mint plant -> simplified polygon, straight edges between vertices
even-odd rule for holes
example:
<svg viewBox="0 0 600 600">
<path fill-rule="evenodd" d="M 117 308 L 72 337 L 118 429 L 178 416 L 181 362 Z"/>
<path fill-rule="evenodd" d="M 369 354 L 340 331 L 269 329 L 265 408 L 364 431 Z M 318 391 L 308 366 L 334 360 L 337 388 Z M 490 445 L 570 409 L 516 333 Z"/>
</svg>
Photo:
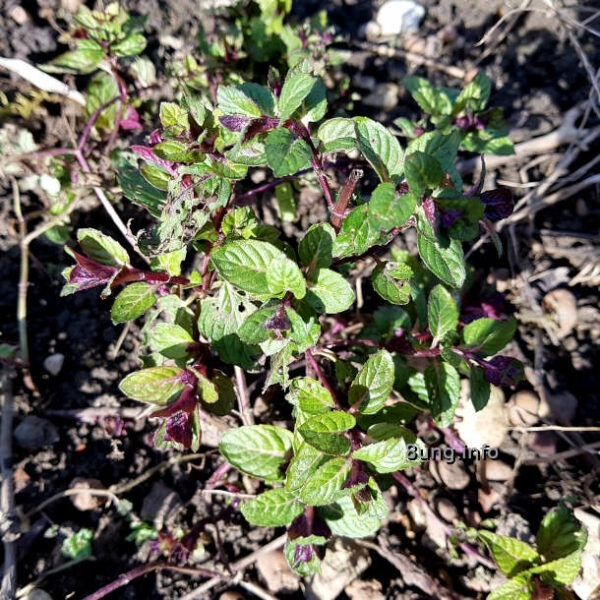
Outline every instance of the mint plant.
<svg viewBox="0 0 600 600">
<path fill-rule="evenodd" d="M 310 60 L 300 59 L 280 82 L 265 87 L 252 82 L 217 86 L 215 103 L 188 93 L 179 101 L 160 104 L 160 127 L 121 164 L 119 177 L 124 193 L 158 219 L 153 229 L 138 233 L 138 245 L 150 260 L 150 269 L 136 268 L 124 247 L 104 233 L 93 229 L 78 230 L 79 250 L 66 249 L 76 262 L 65 271 L 64 295 L 99 286 L 103 297 L 116 296 L 110 314 L 115 324 L 144 317 L 142 369 L 128 375 L 119 386 L 127 397 L 148 404 L 161 424 L 154 438 L 158 446 L 197 450 L 206 414 L 229 415 L 236 402 L 232 368 L 264 378 L 264 388 L 278 385 L 291 409 L 291 428 L 265 423 L 230 427 L 219 444 L 223 457 L 238 470 L 263 482 L 259 494 L 239 507 L 250 524 L 288 527 L 287 558 L 296 572 L 306 575 L 316 571 L 331 536 L 362 537 L 375 533 L 388 510 L 381 493 L 389 475 L 419 464 L 408 456 L 409 445 L 424 446 L 409 426 L 419 413 L 428 413 L 439 427 L 451 425 L 459 400 L 461 378 L 469 378 L 474 407 L 484 408 L 492 385 L 512 385 L 520 378 L 521 365 L 511 357 L 498 355 L 515 334 L 516 320 L 484 303 L 468 306 L 465 300 L 471 277 L 462 246 L 511 212 L 511 196 L 503 190 L 482 191 L 480 184 L 466 189 L 455 165 L 459 149 L 507 151 L 510 147 L 495 112 L 486 112 L 490 81 L 481 73 L 462 91 L 439 90 L 412 78 L 406 85 L 429 117 L 402 129 L 412 133 L 405 147 L 387 127 L 367 117 L 328 116 L 327 90 Z M 238 201 L 259 196 L 241 191 L 252 167 L 268 168 L 273 177 L 268 184 L 279 198 L 295 194 L 299 174 L 319 185 L 329 217 L 305 230 L 297 242 L 285 237 L 281 228 L 261 222 L 256 208 Z M 374 265 L 370 278 L 373 310 L 364 314 L 359 334 L 345 335 L 356 299 L 351 267 L 359 262 Z M 418 258 L 395 244 L 409 228 L 416 231 Z M 379 183 L 370 191 L 359 185 L 366 169 L 375 174 Z M 292 375 L 292 368 L 304 361 L 304 376 Z M 425 103 L 425 91 L 445 100 Z"/>
<path fill-rule="evenodd" d="M 545 515 L 537 533 L 535 548 L 520 540 L 486 531 L 481 531 L 479 535 L 489 549 L 502 573 L 508 578 L 507 582 L 488 595 L 488 600 L 527 600 L 531 598 L 562 597 L 571 597 L 566 588 L 576 577 L 581 567 L 582 554 L 587 540 L 586 531 L 565 505 L 561 505 Z"/>
</svg>

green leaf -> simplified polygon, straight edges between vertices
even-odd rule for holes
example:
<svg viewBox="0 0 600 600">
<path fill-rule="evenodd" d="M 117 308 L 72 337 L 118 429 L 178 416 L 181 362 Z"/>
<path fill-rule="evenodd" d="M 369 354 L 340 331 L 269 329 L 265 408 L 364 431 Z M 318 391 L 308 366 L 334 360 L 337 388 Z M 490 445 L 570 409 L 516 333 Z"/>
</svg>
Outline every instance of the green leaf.
<svg viewBox="0 0 600 600">
<path fill-rule="evenodd" d="M 446 362 L 431 364 L 424 372 L 425 383 L 430 409 L 435 422 L 441 427 L 446 427 L 451 423 L 460 399 L 460 378 L 459 374 L 453 366 Z"/>
<path fill-rule="evenodd" d="M 470 395 L 472 403 L 476 411 L 482 410 L 488 403 L 490 396 L 490 383 L 486 378 L 484 369 L 480 367 L 473 365 L 470 371 Z"/>
<path fill-rule="evenodd" d="M 524 577 L 519 577 L 505 583 L 498 588 L 495 589 L 488 595 L 486 600 L 531 600 L 533 591 L 528 579 Z"/>
<path fill-rule="evenodd" d="M 72 560 L 82 560 L 85 558 L 92 556 L 92 546 L 91 544 L 95 533 L 90 529 L 86 528 L 82 528 L 65 539 L 61 546 L 61 551 L 64 556 Z"/>
<path fill-rule="evenodd" d="M 164 129 L 168 129 L 170 133 L 176 136 L 180 135 L 185 132 L 189 131 L 190 126 L 188 113 L 183 107 L 176 103 L 172 102 L 161 102 L 159 112 L 160 121 Z"/>
<path fill-rule="evenodd" d="M 458 114 L 464 111 L 472 113 L 481 111 L 485 109 L 489 99 L 491 87 L 490 80 L 483 71 L 479 71 L 477 74 L 461 92 L 455 102 L 453 113 Z"/>
<path fill-rule="evenodd" d="M 234 114 L 238 114 L 253 118 L 262 116 L 262 112 L 256 103 L 240 88 L 232 86 L 226 86 L 220 85 L 217 90 L 217 101 L 218 107 L 225 115 Z"/>
<path fill-rule="evenodd" d="M 298 430 L 306 442 L 310 444 L 322 452 L 332 455 L 337 456 L 347 455 L 350 451 L 350 441 L 342 434 L 356 425 L 356 419 L 348 413 L 341 411 L 332 411 L 326 413 L 317 415 L 310 418 L 301 425 Z"/>
<path fill-rule="evenodd" d="M 89 74 L 95 70 L 105 54 L 103 49 L 98 42 L 90 39 L 78 40 L 77 49 L 63 53 L 49 63 L 44 68 L 45 71 L 62 73 L 74 73 Z"/>
<path fill-rule="evenodd" d="M 109 236 L 97 230 L 90 228 L 83 228 L 78 230 L 77 237 L 79 243 L 84 253 L 91 259 L 103 264 L 113 266 L 120 266 L 129 264 L 130 260 L 128 253 L 119 243 Z"/>
<path fill-rule="evenodd" d="M 152 164 L 141 166 L 140 171 L 141 174 L 148 183 L 159 190 L 166 192 L 169 188 L 169 184 L 171 177 L 168 171 L 158 165 Z"/>
<path fill-rule="evenodd" d="M 403 173 L 403 152 L 397 139 L 381 124 L 365 117 L 355 117 L 355 129 L 359 150 L 377 173 L 381 181 L 395 180 Z"/>
<path fill-rule="evenodd" d="M 142 282 L 131 283 L 119 293 L 116 298 L 111 309 L 111 319 L 114 324 L 122 323 L 133 320 L 141 316 L 154 305 L 156 300 L 155 289 L 149 284 Z"/>
<path fill-rule="evenodd" d="M 491 532 L 484 531 L 480 531 L 479 536 L 484 542 L 489 549 L 493 557 L 499 568 L 507 577 L 511 578 L 517 575 L 521 572 L 531 567 L 539 558 L 538 553 L 529 545 L 517 539 L 510 537 L 498 535 Z"/>
<path fill-rule="evenodd" d="M 282 177 L 294 174 L 308 166 L 312 155 L 311 149 L 305 140 L 297 138 L 288 129 L 276 129 L 269 132 L 265 141 L 265 148 L 268 166 L 272 169 L 275 176 Z"/>
<path fill-rule="evenodd" d="M 353 119 L 337 117 L 328 120 L 321 124 L 316 135 L 323 145 L 325 152 L 334 152 L 342 150 L 350 150 L 357 147 L 355 124 Z"/>
<path fill-rule="evenodd" d="M 398 195 L 395 184 L 389 182 L 385 182 L 378 185 L 373 192 L 367 207 L 369 223 L 372 229 L 386 232 L 405 224 L 413 213 L 417 202 L 417 197 L 413 194 Z"/>
<path fill-rule="evenodd" d="M 360 413 L 365 414 L 372 414 L 381 409 L 388 398 L 393 388 L 395 369 L 392 355 L 386 350 L 382 349 L 368 359 L 353 381 L 349 390 L 349 402 L 351 406 L 357 405 Z"/>
<path fill-rule="evenodd" d="M 368 537 L 376 533 L 381 526 L 381 517 L 376 514 L 363 513 L 359 513 L 350 495 L 346 495 L 337 498 L 334 505 L 325 509 L 321 509 L 322 514 L 331 530 L 334 535 L 349 538 L 361 538 Z"/>
<path fill-rule="evenodd" d="M 429 296 L 428 307 L 428 318 L 429 328 L 434 338 L 433 344 L 437 344 L 437 342 L 444 339 L 447 335 L 455 332 L 458 326 L 459 314 L 458 309 L 451 294 L 441 285 L 436 285 L 432 290 Z"/>
<path fill-rule="evenodd" d="M 307 266 L 312 270 L 323 267 L 329 267 L 332 261 L 333 248 L 336 236 L 335 231 L 332 226 L 327 223 L 319 223 L 311 226 L 306 233 L 300 242 L 299 247 L 299 255 L 303 264 Z"/>
<path fill-rule="evenodd" d="M 128 397 L 137 401 L 154 404 L 160 406 L 166 405 L 177 395 L 182 391 L 185 386 L 181 381 L 181 377 L 184 372 L 182 368 L 170 366 L 160 366 L 143 369 L 130 374 L 123 379 L 119 386 L 120 390 Z"/>
<path fill-rule="evenodd" d="M 587 540 L 587 535 L 581 524 L 566 506 L 562 504 L 546 514 L 539 528 L 536 539 L 537 550 L 543 557 L 546 562 L 565 557 L 584 548 Z"/>
<path fill-rule="evenodd" d="M 300 442 L 295 449 L 294 455 L 287 469 L 285 488 L 290 491 L 296 492 L 304 485 L 308 477 L 312 474 L 323 464 L 331 458 L 304 441 L 300 440 Z"/>
<path fill-rule="evenodd" d="M 224 457 L 236 468 L 246 474 L 269 481 L 278 481 L 283 480 L 284 476 L 281 470 L 289 458 L 293 437 L 292 433 L 283 428 L 270 425 L 252 425 L 226 431 L 221 441 L 219 448 Z"/>
<path fill-rule="evenodd" d="M 420 450 L 425 448 L 424 444 L 411 432 L 404 430 L 406 433 L 405 437 L 400 438 L 394 437 L 367 445 L 353 452 L 352 457 L 354 459 L 370 463 L 378 473 L 390 473 L 416 466 L 421 462 L 420 455 L 420 451 L 415 458 L 411 457 L 413 450 L 409 446 L 414 446 Z M 397 432 L 403 429 L 394 424 L 393 427 Z"/>
<path fill-rule="evenodd" d="M 428 239 L 423 235 L 418 235 L 417 242 L 419 253 L 427 268 L 443 282 L 454 288 L 460 288 L 463 284 L 466 277 L 466 273 L 464 255 L 461 242 L 452 238 L 447 247 L 442 247 L 438 241 L 434 242 Z"/>
<path fill-rule="evenodd" d="M 247 521 L 254 525 L 276 527 L 288 525 L 297 516 L 303 511 L 303 506 L 296 498 L 294 494 L 281 488 L 278 488 L 265 491 L 255 498 L 245 502 L 241 505 L 240 509 Z"/>
<path fill-rule="evenodd" d="M 417 138 L 411 141 L 406 150 L 406 154 L 410 154 L 418 152 L 423 153 L 433 158 L 437 161 L 444 172 L 451 172 L 454 167 L 458 150 L 464 137 L 461 131 L 454 131 L 449 134 L 443 134 L 439 131 L 431 131 L 423 134 Z"/>
<path fill-rule="evenodd" d="M 275 194 L 277 202 L 277 207 L 278 215 L 282 221 L 291 223 L 291 222 L 295 221 L 297 212 L 297 205 L 293 186 L 287 181 L 276 186 L 275 190 Z"/>
<path fill-rule="evenodd" d="M 211 254 L 211 259 L 220 276 L 238 288 L 252 294 L 263 295 L 271 297 L 277 295 L 272 292 L 268 282 L 267 273 L 272 269 L 272 265 L 277 261 L 288 261 L 298 268 L 283 252 L 268 242 L 256 240 L 236 240 L 226 242 L 224 246 L 214 249 Z"/>
<path fill-rule="evenodd" d="M 440 186 L 444 176 L 444 172 L 436 158 L 423 152 L 414 152 L 407 156 L 404 162 L 405 176 L 411 192 L 415 193 L 419 195 L 431 191 Z"/>
<path fill-rule="evenodd" d="M 490 356 L 496 354 L 506 346 L 513 338 L 516 330 L 517 324 L 516 320 L 512 318 L 506 321 L 501 321 L 490 318 L 481 318 L 467 324 L 463 330 L 463 335 L 464 343 L 471 348 L 476 350 L 484 356 Z"/>
<path fill-rule="evenodd" d="M 160 158 L 168 161 L 177 162 L 185 161 L 188 152 L 187 146 L 181 142 L 174 140 L 166 140 L 155 145 L 152 150 Z"/>
<path fill-rule="evenodd" d="M 312 273 L 309 277 L 308 284 L 308 288 L 305 300 L 311 307 L 319 313 L 334 314 L 342 312 L 348 309 L 355 302 L 355 295 L 348 281 L 340 274 L 332 270 L 325 268 L 320 268 Z"/>
<path fill-rule="evenodd" d="M 184 359 L 188 357 L 188 348 L 190 344 L 194 342 L 192 336 L 182 327 L 178 325 L 170 323 L 158 323 L 153 329 L 149 337 L 149 344 L 152 350 L 159 353 L 168 358 L 175 359 Z"/>
<path fill-rule="evenodd" d="M 98 130 L 108 130 L 112 131 L 116 125 L 117 109 L 121 110 L 121 106 L 115 102 L 107 106 L 104 106 L 119 96 L 119 88 L 115 78 L 102 70 L 94 75 L 88 85 L 86 99 L 86 112 L 89 117 L 98 110 L 100 111 L 94 123 L 94 127 Z"/>
<path fill-rule="evenodd" d="M 581 568 L 582 554 L 581 550 L 564 557 L 540 565 L 529 570 L 529 573 L 539 575 L 542 580 L 555 586 L 564 585 L 569 585 L 577 576 Z"/>
<path fill-rule="evenodd" d="M 363 254 L 373 246 L 381 242 L 382 237 L 379 231 L 371 226 L 371 222 L 368 215 L 368 205 L 364 205 L 354 208 L 344 220 L 337 237 L 334 249 L 334 256 L 338 258 L 344 258 L 356 255 L 357 256 Z"/>
<path fill-rule="evenodd" d="M 333 501 L 341 490 L 350 472 L 351 466 L 349 462 L 345 459 L 340 457 L 331 459 L 326 462 L 307 478 L 305 483 L 296 494 L 300 501 L 309 506 L 321 506 L 329 504 Z"/>
<path fill-rule="evenodd" d="M 276 101 L 275 97 L 271 91 L 263 86 L 252 82 L 246 82 L 237 87 L 256 104 L 265 115 L 273 116 L 275 113 L 275 107 Z"/>
<path fill-rule="evenodd" d="M 270 264 L 266 274 L 267 284 L 270 293 L 277 297 L 283 297 L 287 291 L 291 291 L 297 299 L 302 299 L 306 294 L 306 283 L 303 275 L 297 264 L 293 261 L 286 257 L 282 257 L 275 260 Z"/>
<path fill-rule="evenodd" d="M 117 44 L 111 45 L 111 50 L 114 55 L 121 57 L 135 56 L 142 53 L 146 46 L 146 41 L 145 36 L 139 33 L 135 33 L 128 36 Z"/>
<path fill-rule="evenodd" d="M 285 120 L 290 117 L 298 109 L 313 87 L 316 78 L 304 73 L 291 73 L 286 79 L 282 87 L 278 103 L 280 118 Z"/>
<path fill-rule="evenodd" d="M 141 174 L 138 168 L 128 165 L 124 165 L 119 170 L 117 175 L 119 184 L 125 197 L 136 205 L 141 206 L 148 210 L 152 216 L 159 217 L 166 200 L 166 195 L 163 191 L 159 191 L 155 186 L 150 184 Z"/>
<path fill-rule="evenodd" d="M 311 415 L 322 414 L 328 412 L 335 407 L 335 403 L 329 391 L 317 380 L 310 378 L 297 378 L 292 381 L 289 399 L 304 413 Z"/>
<path fill-rule="evenodd" d="M 379 296 L 392 304 L 401 305 L 407 304 L 411 298 L 411 288 L 409 280 L 412 274 L 412 270 L 404 265 L 400 265 L 390 262 L 379 264 L 374 270 L 372 276 L 373 287 Z"/>
<path fill-rule="evenodd" d="M 413 76 L 408 76 L 403 79 L 404 84 L 421 109 L 426 113 L 432 115 L 447 114 L 451 114 L 453 102 L 448 90 L 443 88 L 436 88 L 426 79 Z"/>
<path fill-rule="evenodd" d="M 258 310 L 249 315 L 244 321 L 238 332 L 240 338 L 244 343 L 251 344 L 260 344 L 268 340 L 271 336 L 271 331 L 264 326 L 266 321 L 273 318 L 280 308 L 277 306 L 269 306 Z"/>
</svg>

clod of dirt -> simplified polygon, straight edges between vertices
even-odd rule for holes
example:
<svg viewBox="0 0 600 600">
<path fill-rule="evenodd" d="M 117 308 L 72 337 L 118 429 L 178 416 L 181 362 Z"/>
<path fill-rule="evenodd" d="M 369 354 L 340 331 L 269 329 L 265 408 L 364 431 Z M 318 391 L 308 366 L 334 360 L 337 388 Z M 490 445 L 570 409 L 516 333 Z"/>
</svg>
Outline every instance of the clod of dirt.
<svg viewBox="0 0 600 600">
<path fill-rule="evenodd" d="M 57 428 L 49 421 L 33 415 L 27 415 L 14 430 L 14 437 L 17 444 L 21 447 L 27 450 L 32 450 L 39 449 L 54 444 L 59 440 L 59 436 Z"/>
<path fill-rule="evenodd" d="M 160 482 L 156 482 L 153 486 L 150 492 L 144 499 L 140 515 L 143 520 L 152 521 L 157 530 L 162 529 L 165 524 L 169 524 L 183 506 L 181 499 L 177 493 Z"/>
<path fill-rule="evenodd" d="M 43 363 L 45 370 L 49 373 L 54 376 L 58 375 L 62 369 L 64 362 L 65 357 L 62 353 L 57 353 L 46 357 Z"/>
<path fill-rule="evenodd" d="M 256 564 L 257 568 L 267 585 L 269 591 L 275 594 L 280 593 L 291 593 L 299 589 L 300 582 L 298 576 L 292 572 L 282 551 L 274 551 L 267 554 L 260 556 Z"/>
<path fill-rule="evenodd" d="M 101 497 L 88 493 L 82 492 L 75 495 L 71 496 L 71 502 L 79 511 L 85 511 L 96 510 L 100 505 L 106 501 L 106 498 Z M 102 482 L 96 479 L 74 478 L 69 487 L 79 489 L 104 489 Z"/>
<path fill-rule="evenodd" d="M 507 413 L 509 422 L 511 426 L 520 427 L 526 427 L 534 425 L 539 419 L 540 403 L 540 397 L 532 391 L 528 390 L 520 390 L 512 396 L 507 406 Z"/>
<path fill-rule="evenodd" d="M 376 580 L 369 580 L 365 581 L 360 579 L 356 579 L 343 590 L 351 600 L 385 600 L 385 596 L 382 592 L 382 584 Z"/>
<path fill-rule="evenodd" d="M 9 10 L 9 15 L 18 25 L 22 25 L 28 22 L 30 18 L 27 12 L 23 7 L 19 6 L 15 6 Z"/>
<path fill-rule="evenodd" d="M 564 390 L 559 392 L 552 392 L 547 394 L 547 400 L 553 419 L 557 422 L 564 425 L 571 424 L 576 414 L 578 402 L 575 396 L 568 391 Z"/>
<path fill-rule="evenodd" d="M 513 471 L 510 466 L 501 460 L 485 459 L 484 462 L 484 470 L 486 478 L 491 481 L 507 481 L 512 477 Z"/>
<path fill-rule="evenodd" d="M 376 86 L 372 93 L 363 98 L 363 103 L 366 105 L 381 109 L 385 111 L 389 111 L 396 107 L 398 103 L 399 87 L 393 83 L 382 83 L 376 85 Z"/>
<path fill-rule="evenodd" d="M 505 439 L 508 429 L 508 422 L 504 394 L 500 388 L 491 385 L 490 395 L 487 405 L 481 410 L 477 412 L 469 398 L 469 386 L 468 381 L 464 380 L 462 392 L 463 400 L 457 414 L 462 420 L 458 421 L 455 426 L 462 440 L 471 448 L 479 448 L 486 444 L 495 448 L 499 447 Z"/>
<path fill-rule="evenodd" d="M 500 500 L 502 496 L 497 490 L 490 486 L 487 490 L 480 486 L 478 489 L 478 502 L 482 509 L 483 513 L 489 513 L 497 504 Z"/>
<path fill-rule="evenodd" d="M 458 518 L 458 511 L 455 505 L 447 498 L 442 498 L 437 499 L 435 504 L 437 512 L 440 516 L 444 520 L 449 523 L 454 523 Z"/>
<path fill-rule="evenodd" d="M 547 311 L 554 317 L 557 327 L 556 334 L 559 339 L 567 337 L 573 330 L 577 323 L 577 304 L 575 296 L 569 290 L 562 288 L 558 288 L 546 294 L 543 300 L 543 304 Z"/>
<path fill-rule="evenodd" d="M 556 453 L 556 435 L 552 432 L 542 431 L 540 432 L 535 432 L 531 435 L 528 436 L 527 443 L 528 448 L 540 456 L 550 456 Z"/>
<path fill-rule="evenodd" d="M 306 585 L 305 596 L 306 600 L 334 600 L 344 589 L 350 583 L 369 567 L 371 562 L 369 551 L 365 548 L 337 538 L 332 548 L 329 548 L 321 566 L 321 572 L 316 574 Z"/>
<path fill-rule="evenodd" d="M 457 490 L 465 489 L 469 484 L 470 480 L 470 476 L 464 463 L 460 458 L 452 463 L 444 461 L 432 461 L 430 464 L 430 470 L 435 479 L 440 483 L 444 484 L 448 489 Z"/>
<path fill-rule="evenodd" d="M 582 557 L 582 569 L 580 574 L 575 580 L 572 585 L 573 589 L 580 598 L 591 598 L 595 597 L 593 592 L 598 590 L 600 579 L 600 517 L 584 510 L 580 508 L 576 508 L 574 512 L 575 516 L 587 528 L 587 540 Z"/>
</svg>

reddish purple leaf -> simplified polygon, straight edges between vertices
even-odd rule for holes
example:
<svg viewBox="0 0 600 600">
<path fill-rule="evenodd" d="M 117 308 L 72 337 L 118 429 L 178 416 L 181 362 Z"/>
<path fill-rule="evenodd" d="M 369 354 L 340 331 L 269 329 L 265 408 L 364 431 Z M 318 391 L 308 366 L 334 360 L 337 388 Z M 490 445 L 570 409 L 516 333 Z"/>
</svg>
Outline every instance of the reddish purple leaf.
<svg viewBox="0 0 600 600">
<path fill-rule="evenodd" d="M 523 367 L 519 360 L 506 356 L 497 356 L 481 365 L 484 369 L 484 373 L 487 380 L 492 384 L 498 386 L 513 386 L 521 380 L 523 376 Z"/>
<path fill-rule="evenodd" d="M 486 191 L 481 193 L 480 198 L 485 206 L 485 217 L 494 222 L 504 219 L 511 215 L 513 211 L 513 201 L 511 192 L 506 189 L 497 189 Z"/>
</svg>

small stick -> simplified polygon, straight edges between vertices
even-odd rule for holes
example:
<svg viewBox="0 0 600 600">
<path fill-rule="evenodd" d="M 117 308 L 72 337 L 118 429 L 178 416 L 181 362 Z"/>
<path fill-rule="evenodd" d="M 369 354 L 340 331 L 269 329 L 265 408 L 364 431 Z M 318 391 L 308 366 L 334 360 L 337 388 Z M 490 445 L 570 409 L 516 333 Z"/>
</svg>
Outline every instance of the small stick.
<svg viewBox="0 0 600 600">
<path fill-rule="evenodd" d="M 353 169 L 339 194 L 338 199 L 331 213 L 331 223 L 336 232 L 338 232 L 342 225 L 346 209 L 359 181 L 363 175 L 363 171 L 360 169 Z"/>
<path fill-rule="evenodd" d="M 593 443 L 584 445 L 584 446 L 545 456 L 541 456 L 529 459 L 524 459 L 521 464 L 533 465 L 538 464 L 542 464 L 554 462 L 561 460 L 565 460 L 586 453 L 593 453 L 593 450 L 600 448 L 600 441 Z"/>
<path fill-rule="evenodd" d="M 234 369 L 236 382 L 239 411 L 244 425 L 253 425 L 255 421 L 251 406 L 245 374 L 242 368 L 236 365 L 235 364 Z"/>
<path fill-rule="evenodd" d="M 13 402 L 11 383 L 7 369 L 3 368 L 0 372 L 0 405 L 2 409 L 2 419 L 0 433 L 0 470 L 2 477 L 0 492 L 0 534 L 2 538 L 4 550 L 4 560 L 2 580 L 0 587 L 0 597 L 11 600 L 15 597 L 17 579 L 16 564 L 16 518 L 14 500 L 14 485 L 12 461 L 12 446 Z"/>
<path fill-rule="evenodd" d="M 261 556 L 269 553 L 282 547 L 285 543 L 287 536 L 284 534 L 245 557 L 232 564 L 231 567 L 234 572 L 241 572 L 250 566 Z M 230 574 L 217 575 L 203 584 L 195 590 L 183 596 L 180 600 L 202 600 L 207 598 L 206 593 L 218 585 L 226 578 L 230 578 Z M 94 598 L 87 598 L 83 600 L 97 600 Z"/>
</svg>

